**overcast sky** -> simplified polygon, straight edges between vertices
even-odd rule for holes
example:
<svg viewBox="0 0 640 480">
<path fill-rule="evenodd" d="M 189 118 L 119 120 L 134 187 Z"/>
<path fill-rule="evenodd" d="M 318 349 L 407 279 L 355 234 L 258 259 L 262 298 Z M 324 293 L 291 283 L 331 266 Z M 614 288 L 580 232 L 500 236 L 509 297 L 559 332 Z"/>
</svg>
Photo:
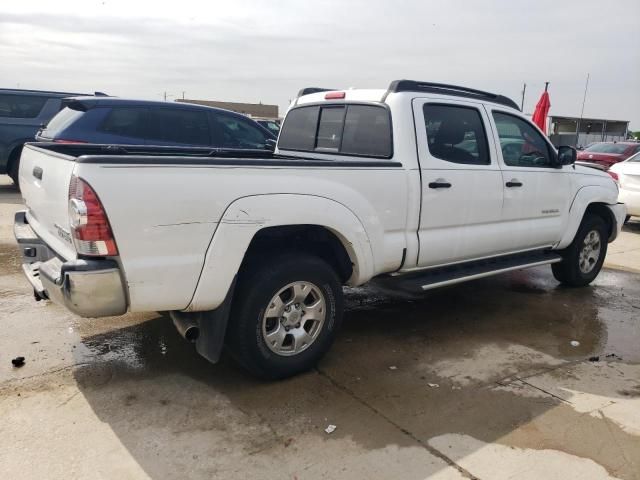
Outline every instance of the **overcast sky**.
<svg viewBox="0 0 640 480">
<path fill-rule="evenodd" d="M 587 73 L 591 75 L 584 116 L 630 120 L 635 131 L 640 129 L 640 0 L 557 1 L 475 0 L 356 0 L 284 0 L 258 1 L 250 0 L 153 2 L 138 0 L 25 0 L 0 3 L 0 86 L 83 92 L 103 91 L 116 96 L 161 99 L 163 93 L 190 98 L 279 104 L 282 113 L 299 88 L 306 86 L 385 88 L 392 79 L 406 78 L 458 84 L 503 93 L 519 102 L 523 83 L 528 83 L 524 112 L 532 111 L 546 81 L 550 81 L 551 114 L 579 116 Z"/>
</svg>

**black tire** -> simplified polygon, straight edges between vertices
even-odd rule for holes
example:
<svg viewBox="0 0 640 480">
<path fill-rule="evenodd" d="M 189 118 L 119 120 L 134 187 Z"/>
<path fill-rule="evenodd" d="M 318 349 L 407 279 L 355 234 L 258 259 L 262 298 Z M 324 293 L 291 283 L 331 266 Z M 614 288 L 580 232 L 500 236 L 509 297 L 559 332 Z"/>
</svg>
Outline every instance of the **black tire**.
<svg viewBox="0 0 640 480">
<path fill-rule="evenodd" d="M 573 241 L 566 249 L 561 252 L 563 259 L 561 262 L 552 264 L 552 271 L 555 278 L 564 285 L 575 287 L 580 287 L 585 286 L 592 282 L 600 272 L 606 255 L 608 243 L 608 231 L 606 223 L 600 216 L 592 214 L 587 214 L 584 218 L 579 228 Z M 585 238 L 593 231 L 599 232 L 600 240 L 599 244 L 600 246 L 599 255 L 596 261 L 592 264 L 592 268 L 587 272 L 582 271 L 580 267 L 580 255 L 584 246 Z"/>
<path fill-rule="evenodd" d="M 630 221 L 631 217 L 631 215 L 626 215 L 623 223 L 626 224 Z"/>
<path fill-rule="evenodd" d="M 226 339 L 226 344 L 233 357 L 244 367 L 254 375 L 266 379 L 281 379 L 312 369 L 329 349 L 341 324 L 343 307 L 342 288 L 338 277 L 333 268 L 320 258 L 304 253 L 291 253 L 274 256 L 259 262 L 251 262 L 247 265 L 239 278 L 233 301 Z M 317 336 L 305 349 L 296 354 L 284 356 L 273 351 L 267 344 L 263 334 L 263 319 L 268 306 L 281 289 L 294 282 L 308 282 L 316 287 L 324 297 L 324 321 L 318 328 Z"/>
<path fill-rule="evenodd" d="M 19 188 L 19 173 L 20 155 L 23 147 L 21 147 L 14 150 L 11 154 L 9 158 L 9 167 L 7 172 L 9 176 L 12 180 L 15 185 Z"/>
</svg>

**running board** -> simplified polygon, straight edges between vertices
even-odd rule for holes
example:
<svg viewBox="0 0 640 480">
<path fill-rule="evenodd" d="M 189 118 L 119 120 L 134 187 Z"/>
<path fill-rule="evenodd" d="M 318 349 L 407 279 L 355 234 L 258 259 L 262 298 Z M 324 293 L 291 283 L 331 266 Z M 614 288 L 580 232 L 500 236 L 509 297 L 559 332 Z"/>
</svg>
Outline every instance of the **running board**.
<svg viewBox="0 0 640 480">
<path fill-rule="evenodd" d="M 423 291 L 507 272 L 520 269 L 561 262 L 562 258 L 559 254 L 548 250 L 541 251 L 535 251 L 515 254 L 462 263 L 443 267 L 438 267 L 418 272 L 411 273 L 393 278 L 397 288 L 404 290 L 415 292 Z"/>
</svg>

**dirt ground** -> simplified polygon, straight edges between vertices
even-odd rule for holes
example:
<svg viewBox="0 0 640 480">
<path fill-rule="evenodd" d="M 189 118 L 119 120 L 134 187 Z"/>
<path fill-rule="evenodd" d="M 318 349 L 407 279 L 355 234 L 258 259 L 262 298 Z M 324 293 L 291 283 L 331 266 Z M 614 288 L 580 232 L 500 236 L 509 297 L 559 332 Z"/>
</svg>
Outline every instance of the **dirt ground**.
<svg viewBox="0 0 640 480">
<path fill-rule="evenodd" d="M 48 302 L 36 302 L 21 272 L 19 253 L 12 235 L 13 213 L 22 207 L 20 196 L 4 177 L 0 177 L 0 412 L 0 477 L 8 479 L 337 479 L 640 479 L 640 222 L 631 222 L 611 248 L 606 267 L 591 287 L 580 289 L 559 288 L 547 266 L 489 278 L 430 292 L 419 299 L 406 299 L 368 287 L 348 290 L 345 324 L 335 346 L 315 370 L 286 381 L 267 383 L 250 378 L 225 355 L 217 366 L 206 363 L 177 333 L 167 317 L 154 313 L 102 319 L 81 319 Z M 13 368 L 10 360 L 18 354 L 27 358 L 23 368 Z M 324 432 L 329 425 L 337 426 L 333 433 Z"/>
</svg>

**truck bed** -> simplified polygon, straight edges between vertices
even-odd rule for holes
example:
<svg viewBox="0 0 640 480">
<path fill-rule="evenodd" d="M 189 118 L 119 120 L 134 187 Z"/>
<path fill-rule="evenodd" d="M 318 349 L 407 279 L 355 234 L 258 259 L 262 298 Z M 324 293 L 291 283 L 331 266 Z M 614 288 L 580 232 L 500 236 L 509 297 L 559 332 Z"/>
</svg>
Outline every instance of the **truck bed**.
<svg viewBox="0 0 640 480">
<path fill-rule="evenodd" d="M 181 165 L 191 165 L 195 164 L 212 165 L 299 166 L 326 166 L 347 165 L 356 167 L 379 166 L 402 166 L 399 162 L 380 160 L 355 160 L 323 159 L 277 154 L 269 151 L 252 149 L 223 149 L 204 147 L 176 147 L 154 146 L 111 145 L 89 144 L 65 144 L 45 142 L 33 142 L 26 144 L 33 148 L 41 149 L 79 163 L 126 164 L 133 163 L 137 165 L 149 164 L 160 165 L 176 164 Z"/>
<path fill-rule="evenodd" d="M 129 308 L 133 311 L 203 310 L 216 308 L 224 298 L 253 236 L 262 229 L 284 224 L 327 225 L 337 231 L 348 231 L 345 245 L 359 251 L 367 260 L 361 261 L 352 281 L 358 283 L 378 272 L 391 271 L 401 267 L 406 239 L 408 196 L 396 193 L 407 191 L 409 173 L 400 162 L 382 159 L 335 157 L 330 159 L 280 155 L 261 150 L 228 150 L 191 147 L 132 146 L 59 143 L 29 143 L 22 152 L 20 181 L 27 206 L 25 219 L 37 235 L 65 262 L 80 258 L 71 237 L 68 211 L 70 178 L 79 177 L 94 189 L 105 210 L 119 253 L 115 258 L 126 282 Z M 415 180 L 410 190 L 419 196 L 418 176 L 410 176 Z"/>
</svg>

